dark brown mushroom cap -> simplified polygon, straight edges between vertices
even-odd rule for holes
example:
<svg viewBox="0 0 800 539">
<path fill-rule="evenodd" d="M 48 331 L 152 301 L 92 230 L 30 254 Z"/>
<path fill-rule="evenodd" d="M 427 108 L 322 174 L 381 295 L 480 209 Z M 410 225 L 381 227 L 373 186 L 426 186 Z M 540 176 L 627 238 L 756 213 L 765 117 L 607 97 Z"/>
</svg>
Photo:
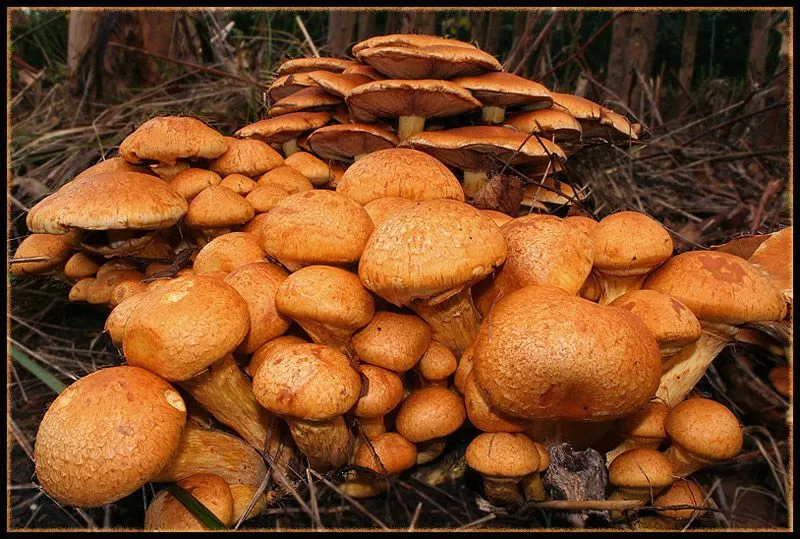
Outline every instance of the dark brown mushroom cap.
<svg viewBox="0 0 800 539">
<path fill-rule="evenodd" d="M 217 185 L 206 188 L 202 191 L 191 201 L 185 220 L 186 225 L 195 228 L 221 228 L 242 225 L 251 220 L 255 213 L 254 208 L 242 196 L 227 188 Z"/>
<path fill-rule="evenodd" d="M 393 196 L 388 196 L 375 199 L 365 204 L 364 208 L 370 216 L 375 227 L 379 226 L 384 220 L 394 213 L 413 204 L 415 201 L 404 198 Z"/>
<path fill-rule="evenodd" d="M 485 106 L 492 106 L 509 107 L 527 105 L 535 105 L 544 108 L 550 107 L 553 101 L 549 91 L 541 84 L 510 73 L 502 72 L 489 72 L 476 76 L 455 78 L 453 82 L 471 91 L 473 95 Z"/>
<path fill-rule="evenodd" d="M 351 409 L 358 399 L 361 387 L 361 377 L 352 367 L 347 357 L 333 349 L 326 346 L 315 344 L 297 344 L 281 347 L 268 356 L 255 374 L 253 382 L 253 391 L 259 403 L 276 415 L 312 421 L 326 421 L 342 415 Z"/>
<path fill-rule="evenodd" d="M 674 351 L 698 340 L 701 334 L 701 325 L 690 309 L 674 298 L 653 290 L 634 290 L 626 293 L 612 301 L 609 305 L 625 309 L 630 311 L 644 322 L 659 343 L 661 348 Z"/>
<path fill-rule="evenodd" d="M 457 430 L 463 423 L 466 418 L 466 413 L 463 400 L 458 394 L 446 388 L 437 386 L 431 386 L 411 392 L 401 404 L 396 417 L 396 428 L 398 433 L 408 440 L 414 443 L 419 443 L 447 436 Z"/>
<path fill-rule="evenodd" d="M 553 99 L 553 108 L 566 111 L 576 119 L 580 121 L 587 120 L 594 122 L 599 122 L 602 114 L 602 108 L 600 105 L 580 96 L 569 94 L 554 92 L 550 92 Z M 582 127 L 584 122 L 581 122 Z"/>
<path fill-rule="evenodd" d="M 376 312 L 369 324 L 353 336 L 351 342 L 358 359 L 366 363 L 378 366 L 394 372 L 404 372 L 414 367 L 430 345 L 432 337 L 431 329 L 422 319 L 414 315 L 401 314 L 384 311 Z"/>
<path fill-rule="evenodd" d="M 526 163 L 547 163 L 552 155 L 566 160 L 566 156 L 559 146 L 543 138 L 538 140 L 514 129 L 497 126 L 470 126 L 438 131 L 423 131 L 408 138 L 402 144 L 427 153 L 441 161 L 446 165 L 469 171 L 488 170 L 499 162 L 508 162 L 512 165 Z"/>
<path fill-rule="evenodd" d="M 402 116 L 416 116 L 426 118 L 448 117 L 479 109 L 482 104 L 474 98 L 469 91 L 451 82 L 443 80 L 409 80 L 390 79 L 364 84 L 353 89 L 345 99 L 353 120 L 370 123 L 374 123 L 377 117 L 398 118 Z"/>
<path fill-rule="evenodd" d="M 147 292 L 132 313 L 126 327 L 123 343 L 123 352 L 129 364 L 146 368 L 171 381 L 184 381 L 199 373 L 221 358 L 231 353 L 241 344 L 248 332 L 250 323 L 247 303 L 234 288 L 217 278 L 204 275 L 195 275 L 172 279 Z"/>
<path fill-rule="evenodd" d="M 439 45 L 444 45 L 474 49 L 474 45 L 461 41 L 432 35 L 422 34 L 388 34 L 386 35 L 375 36 L 359 42 L 352 46 L 352 54 L 356 55 L 363 50 L 378 47 L 408 47 L 415 48 Z"/>
<path fill-rule="evenodd" d="M 466 462 L 468 466 L 484 476 L 500 478 L 520 478 L 537 471 L 539 467 L 539 453 L 533 441 L 523 434 L 498 432 L 499 433 L 484 433 L 476 436 L 466 449 Z"/>
<path fill-rule="evenodd" d="M 713 400 L 702 398 L 691 398 L 681 402 L 671 409 L 665 419 L 665 429 L 672 443 L 681 447 L 696 457 L 706 461 L 717 461 L 726 460 L 735 456 L 741 451 L 743 440 L 742 429 L 738 419 L 726 406 Z"/>
<path fill-rule="evenodd" d="M 601 306 L 569 294 L 555 287 L 532 285 L 508 294 L 496 302 L 489 317 L 484 320 L 474 343 L 473 371 L 490 404 L 499 411 L 524 419 L 537 420 L 579 420 L 602 421 L 616 419 L 632 412 L 652 398 L 658 386 L 662 368 L 658 345 L 646 326 L 630 312 L 613 307 Z"/>
<path fill-rule="evenodd" d="M 228 148 L 221 156 L 210 163 L 210 169 L 223 177 L 235 173 L 244 175 L 252 178 L 260 175 L 276 167 L 283 165 L 283 158 L 267 144 L 259 140 L 251 139 L 237 139 L 230 137 L 225 137 L 228 143 Z"/>
<path fill-rule="evenodd" d="M 277 69 L 277 76 L 283 76 L 288 74 L 322 70 L 336 72 L 340 72 L 352 66 L 357 65 L 352 61 L 338 58 L 328 57 L 315 57 L 313 58 L 299 58 L 286 61 Z"/>
<path fill-rule="evenodd" d="M 79 507 L 97 507 L 114 502 L 138 490 L 154 477 L 167 463 L 177 447 L 186 421 L 186 407 L 179 393 L 169 384 L 154 374 L 136 367 L 120 366 L 100 370 L 83 377 L 62 391 L 46 412 L 37 432 L 34 458 L 37 478 L 46 493 L 64 505 Z"/>
<path fill-rule="evenodd" d="M 387 432 L 378 435 L 370 439 L 370 444 L 361 444 L 356 451 L 353 463 L 357 466 L 367 468 L 379 474 L 396 475 L 403 471 L 411 468 L 416 464 L 417 454 L 416 446 L 397 433 Z"/>
<path fill-rule="evenodd" d="M 199 274 L 216 271 L 231 272 L 242 266 L 255 262 L 263 261 L 266 253 L 261 249 L 257 235 L 244 232 L 230 232 L 216 237 L 202 247 L 197 254 L 193 264 L 194 271 Z"/>
<path fill-rule="evenodd" d="M 151 119 L 140 126 L 130 135 L 123 140 L 119 149 L 120 156 L 128 162 L 137 163 L 144 161 L 153 161 L 173 165 L 180 159 L 214 159 L 226 152 L 227 144 L 225 138 L 218 132 L 195 118 L 172 116 L 162 116 Z"/>
<path fill-rule="evenodd" d="M 275 338 L 265 343 L 256 350 L 251 357 L 250 361 L 245 368 L 245 372 L 253 379 L 255 374 L 266 359 L 275 351 L 284 346 L 298 344 L 306 344 L 308 341 L 293 335 L 284 335 Z"/>
<path fill-rule="evenodd" d="M 274 103 L 268 110 L 268 116 L 275 117 L 285 114 L 299 112 L 303 111 L 307 112 L 325 110 L 341 103 L 342 99 L 318 87 L 309 87 L 294 93 Z"/>
<path fill-rule="evenodd" d="M 337 192 L 345 195 L 362 205 L 382 197 L 401 197 L 411 200 L 452 199 L 464 202 L 463 189 L 453 173 L 437 159 L 423 152 L 406 148 L 393 148 L 370 153 L 348 167 L 336 188 Z"/>
<path fill-rule="evenodd" d="M 189 168 L 182 171 L 169 181 L 169 185 L 189 202 L 202 191 L 208 187 L 219 184 L 222 180 L 221 176 L 213 171 L 197 168 Z"/>
<path fill-rule="evenodd" d="M 478 210 L 462 202 L 444 199 L 419 202 L 394 214 L 386 220 L 372 233 L 363 252 L 359 266 L 359 275 L 365 286 L 393 304 L 401 306 L 421 298 L 449 297 L 486 277 L 502 264 L 506 257 L 506 243 L 499 228 Z"/>
<path fill-rule="evenodd" d="M 96 173 L 70 182 L 35 205 L 29 212 L 26 219 L 27 227 L 34 233 L 63 234 L 74 228 L 86 230 L 105 230 L 118 229 L 151 230 L 170 227 L 187 213 L 188 207 L 186 200 L 166 183 L 155 176 L 133 172 Z"/>
<path fill-rule="evenodd" d="M 285 165 L 271 170 L 258 178 L 257 182 L 258 186 L 273 186 L 281 188 L 290 194 L 312 190 L 314 185 L 298 170 L 289 166 Z"/>
<path fill-rule="evenodd" d="M 207 527 L 169 491 L 165 489 L 157 493 L 147 508 L 144 521 L 144 531 L 208 531 Z M 191 495 L 226 526 L 232 524 L 233 518 L 233 496 L 229 484 L 222 478 L 214 474 L 199 473 L 177 482 L 178 486 Z"/>
<path fill-rule="evenodd" d="M 672 466 L 668 458 L 656 449 L 650 448 L 633 448 L 618 455 L 608 467 L 609 482 L 618 488 L 651 489 L 655 491 L 671 485 L 675 479 Z"/>
<path fill-rule="evenodd" d="M 120 157 L 111 157 L 113 158 L 104 159 L 84 170 L 75 176 L 74 180 L 84 177 L 100 173 L 104 173 L 119 172 L 123 171 L 128 172 L 136 172 L 146 174 L 151 174 L 150 168 L 143 166 L 132 164 Z"/>
<path fill-rule="evenodd" d="M 373 228 L 372 222 L 365 210 L 349 198 L 336 192 L 321 190 L 312 190 L 288 196 L 270 210 L 262 231 L 262 245 L 267 254 L 284 263 L 303 266 L 317 264 L 345 265 L 359 260 Z"/>
<path fill-rule="evenodd" d="M 363 84 L 370 82 L 375 79 L 364 75 L 356 74 L 335 73 L 326 71 L 316 71 L 309 74 L 309 77 L 323 89 L 329 93 L 343 98 L 347 96 L 352 89 Z"/>
<path fill-rule="evenodd" d="M 668 509 L 656 510 L 656 513 L 663 517 L 672 519 L 685 520 L 705 514 L 707 510 L 694 509 L 706 505 L 706 496 L 700 487 L 694 480 L 689 479 L 676 481 L 663 493 L 656 497 L 652 505 L 655 507 L 677 507 L 674 509 Z M 689 506 L 686 508 L 677 508 L 681 506 Z"/>
<path fill-rule="evenodd" d="M 301 72 L 285 75 L 277 78 L 272 82 L 267 90 L 267 94 L 270 100 L 274 102 L 290 95 L 305 88 L 319 86 L 317 82 L 312 79 L 309 72 Z"/>
<path fill-rule="evenodd" d="M 478 75 L 488 71 L 500 71 L 502 66 L 493 55 L 479 49 L 445 44 L 420 47 L 402 47 L 384 46 L 362 49 L 356 55 L 359 60 L 370 65 L 383 74 L 395 79 L 448 79 Z"/>
<path fill-rule="evenodd" d="M 601 220 L 596 228 L 592 231 L 591 238 L 595 245 L 595 268 L 602 272 L 613 275 L 642 275 L 650 272 L 669 258 L 673 251 L 673 244 L 670 234 L 659 222 L 640 212 L 622 211 L 610 215 Z"/>
<path fill-rule="evenodd" d="M 581 124 L 568 112 L 555 108 L 549 108 L 520 112 L 507 118 L 503 123 L 525 133 L 537 133 L 548 138 L 554 137 L 556 143 L 576 141 L 580 139 L 582 132 Z"/>
<path fill-rule="evenodd" d="M 280 144 L 296 138 L 303 133 L 314 130 L 326 125 L 332 119 L 329 112 L 294 112 L 258 121 L 241 128 L 235 133 L 237 137 L 248 138 L 256 138 L 266 142 Z"/>
<path fill-rule="evenodd" d="M 21 241 L 12 259 L 43 257 L 47 259 L 39 262 L 30 262 L 11 264 L 10 272 L 17 277 L 48 272 L 58 267 L 68 259 L 72 252 L 72 245 L 65 241 L 64 234 L 31 234 Z"/>
<path fill-rule="evenodd" d="M 747 261 L 730 254 L 711 251 L 692 251 L 679 254 L 669 260 L 649 276 L 642 288 L 655 290 L 673 297 L 689 308 L 701 322 L 719 322 L 736 325 L 753 321 L 782 320 L 786 312 L 786 303 L 778 290 L 760 271 Z"/>
<path fill-rule="evenodd" d="M 307 142 L 311 150 L 317 155 L 324 159 L 339 160 L 351 160 L 357 156 L 396 147 L 400 140 L 392 133 L 372 125 L 354 123 L 325 126 L 314 131 L 308 138 Z"/>
<path fill-rule="evenodd" d="M 401 402 L 403 395 L 403 383 L 400 377 L 392 371 L 368 364 L 360 365 L 361 374 L 368 380 L 366 393 L 361 396 L 353 410 L 353 414 L 359 418 L 369 419 L 382 417 L 390 412 Z"/>
</svg>

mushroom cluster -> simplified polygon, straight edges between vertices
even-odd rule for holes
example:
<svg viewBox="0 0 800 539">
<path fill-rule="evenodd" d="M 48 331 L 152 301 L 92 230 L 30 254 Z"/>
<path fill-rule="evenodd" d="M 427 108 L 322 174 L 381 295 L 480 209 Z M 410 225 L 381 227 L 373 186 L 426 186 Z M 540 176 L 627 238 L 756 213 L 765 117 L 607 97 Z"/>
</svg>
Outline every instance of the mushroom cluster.
<svg viewBox="0 0 800 539">
<path fill-rule="evenodd" d="M 274 484 L 289 488 L 299 464 L 322 472 L 349 467 L 340 489 L 353 498 L 384 494 L 396 475 L 439 458 L 454 432 L 473 426 L 477 432 L 466 450 L 466 464 L 483 478 L 488 501 L 503 506 L 547 499 L 548 446 L 564 442 L 607 450 L 612 498 L 646 502 L 697 495 L 694 483 L 678 482 L 702 467 L 737 455 L 743 443 L 739 420 L 722 404 L 688 395 L 718 352 L 746 323 L 784 319 L 792 297 L 786 252 L 765 249 L 756 263 L 724 253 L 697 251 L 675 255 L 670 233 L 654 218 L 632 210 L 614 213 L 599 221 L 576 213 L 565 218 L 547 214 L 548 205 L 578 200 L 580 194 L 557 180 L 567 161 L 589 138 L 628 144 L 639 137 L 639 125 L 585 98 L 559 93 L 502 70 L 496 58 L 465 42 L 423 35 L 385 35 L 361 41 L 352 48 L 355 59 L 307 58 L 285 61 L 267 92 L 273 102 L 265 118 L 226 136 L 191 117 L 165 116 L 148 119 L 121 143 L 119 156 L 101 161 L 34 206 L 26 218 L 32 234 L 20 244 L 11 270 L 17 278 L 46 273 L 71 283 L 69 297 L 110 311 L 105 328 L 127 365 L 103 369 L 74 382 L 52 403 L 41 424 L 35 448 L 37 478 L 48 495 L 67 506 L 96 507 L 119 500 L 149 482 L 175 483 L 191 493 L 226 525 L 257 516 L 281 492 L 262 489 L 269 467 Z M 527 189 L 522 205 L 508 214 L 471 205 L 495 173 L 498 163 L 543 179 Z M 149 504 L 146 529 L 200 530 L 203 526 L 165 489 Z M 654 526 L 685 517 L 665 510 L 650 517 Z"/>
</svg>

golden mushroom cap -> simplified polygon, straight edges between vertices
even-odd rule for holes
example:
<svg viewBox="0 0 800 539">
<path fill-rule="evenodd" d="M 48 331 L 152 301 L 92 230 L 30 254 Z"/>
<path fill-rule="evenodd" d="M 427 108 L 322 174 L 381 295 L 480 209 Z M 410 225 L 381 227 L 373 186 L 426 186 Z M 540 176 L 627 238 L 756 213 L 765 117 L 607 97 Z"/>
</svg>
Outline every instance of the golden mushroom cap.
<svg viewBox="0 0 800 539">
<path fill-rule="evenodd" d="M 415 368 L 425 380 L 436 381 L 441 381 L 445 380 L 457 370 L 458 363 L 452 351 L 446 346 L 434 340 L 420 359 Z"/>
<path fill-rule="evenodd" d="M 592 218 L 587 216 L 573 215 L 575 216 L 568 216 L 564 218 L 564 221 L 574 227 L 578 228 L 591 237 L 592 233 L 599 223 L 599 222 Z"/>
<path fill-rule="evenodd" d="M 276 101 L 269 109 L 267 114 L 271 117 L 278 117 L 285 114 L 301 112 L 311 112 L 325 110 L 342 103 L 342 99 L 338 96 L 332 94 L 316 86 L 304 88 Z"/>
<path fill-rule="evenodd" d="M 404 372 L 414 367 L 429 347 L 432 339 L 431 327 L 420 318 L 414 315 L 401 314 L 384 311 L 378 311 L 367 325 L 352 337 L 351 344 L 359 360 L 395 372 Z"/>
<path fill-rule="evenodd" d="M 361 374 L 367 378 L 367 391 L 358 400 L 352 412 L 356 417 L 367 419 L 380 417 L 390 412 L 399 404 L 403 396 L 403 383 L 400 377 L 394 372 L 368 364 L 362 364 L 360 368 Z"/>
<path fill-rule="evenodd" d="M 675 479 L 672 466 L 668 458 L 656 449 L 642 447 L 630 449 L 618 455 L 608 467 L 609 483 L 619 488 L 650 489 L 657 490 L 671 485 Z"/>
<path fill-rule="evenodd" d="M 232 190 L 219 185 L 214 185 L 203 190 L 193 199 L 189 205 L 185 220 L 186 225 L 195 228 L 221 228 L 242 225 L 251 220 L 255 214 L 255 210 L 246 199 Z"/>
<path fill-rule="evenodd" d="M 438 44 L 421 47 L 389 46 L 370 47 L 354 53 L 361 62 L 371 66 L 381 73 L 394 79 L 448 79 L 472 76 L 489 71 L 501 71 L 502 67 L 495 57 L 485 51 L 472 47 L 455 46 L 448 44 Z"/>
<path fill-rule="evenodd" d="M 235 173 L 227 175 L 223 178 L 219 185 L 232 190 L 241 196 L 245 196 L 253 190 L 256 186 L 256 182 L 250 178 L 241 174 Z"/>
<path fill-rule="evenodd" d="M 706 461 L 715 461 L 726 460 L 735 456 L 740 452 L 743 444 L 743 433 L 738 419 L 727 407 L 713 400 L 702 398 L 691 398 L 683 401 L 672 408 L 665 418 L 664 426 L 671 441 L 695 456 Z"/>
<path fill-rule="evenodd" d="M 243 232 L 231 232 L 216 237 L 202 247 L 197 254 L 193 264 L 194 271 L 198 274 L 216 271 L 230 272 L 247 264 L 264 260 L 265 254 L 260 246 L 259 237 L 254 234 Z"/>
<path fill-rule="evenodd" d="M 682 479 L 674 482 L 667 490 L 654 499 L 653 507 L 667 507 L 690 506 L 686 508 L 667 509 L 655 510 L 662 517 L 686 521 L 693 517 L 703 516 L 707 511 L 703 509 L 694 509 L 706 505 L 706 496 L 698 484 L 694 481 L 690 479 L 686 480 Z"/>
<path fill-rule="evenodd" d="M 10 271 L 13 275 L 18 277 L 49 272 L 67 261 L 72 253 L 72 246 L 66 241 L 63 234 L 31 234 L 21 241 L 12 259 L 39 257 L 47 258 L 43 261 L 11 264 Z"/>
<path fill-rule="evenodd" d="M 157 493 L 145 512 L 144 527 L 145 531 L 201 531 L 207 529 L 203 523 L 196 517 L 176 498 L 166 489 Z M 226 526 L 232 524 L 233 516 L 233 495 L 227 482 L 220 477 L 212 474 L 200 473 L 177 482 L 180 487 L 196 499 Z"/>
<path fill-rule="evenodd" d="M 656 440 L 664 440 L 667 436 L 665 428 L 665 419 L 670 410 L 661 400 L 652 400 L 633 413 L 618 420 L 617 425 L 618 432 L 628 437 L 642 438 Z"/>
<path fill-rule="evenodd" d="M 642 213 L 630 211 L 622 211 L 610 215 L 601 220 L 591 234 L 591 238 L 595 245 L 595 267 L 602 272 L 614 275 L 639 275 L 649 273 L 672 256 L 673 244 L 671 237 L 665 228 L 657 221 Z"/>
<path fill-rule="evenodd" d="M 352 48 L 352 53 L 355 55 L 366 49 L 378 47 L 411 47 L 416 48 L 437 45 L 444 45 L 470 48 L 474 49 L 476 47 L 469 43 L 457 40 L 433 35 L 421 34 L 388 34 L 371 37 L 356 43 Z"/>
<path fill-rule="evenodd" d="M 414 201 L 405 198 L 393 196 L 388 196 L 375 199 L 367 203 L 363 206 L 369 215 L 375 227 L 379 225 L 391 215 L 400 210 L 412 205 Z"/>
<path fill-rule="evenodd" d="M 145 166 L 132 164 L 120 157 L 112 157 L 114 158 L 103 159 L 76 175 L 73 181 L 84 177 L 100 173 L 117 172 L 122 171 L 143 173 L 144 174 L 151 174 L 150 169 Z"/>
<path fill-rule="evenodd" d="M 490 72 L 478 75 L 453 79 L 452 82 L 460 85 L 471 91 L 473 95 L 485 106 L 489 105 L 504 107 L 508 107 L 528 105 L 541 107 L 545 109 L 549 108 L 553 101 L 549 91 L 541 84 L 510 73 L 500 71 Z"/>
<path fill-rule="evenodd" d="M 310 72 L 302 72 L 300 73 L 294 73 L 275 78 L 268 88 L 267 94 L 271 102 L 274 102 L 289 96 L 305 88 L 319 86 L 319 84 L 310 77 Z M 238 131 L 236 136 L 245 136 L 239 135 Z"/>
<path fill-rule="evenodd" d="M 225 137 L 228 145 L 227 150 L 221 155 L 210 163 L 209 169 L 223 177 L 233 174 L 241 174 L 252 178 L 260 175 L 283 164 L 283 159 L 280 154 L 263 141 L 252 139 L 237 139 L 230 137 Z"/>
<path fill-rule="evenodd" d="M 791 300 L 793 296 L 792 265 L 792 259 L 793 227 L 789 226 L 769 236 L 756 250 L 748 260 L 752 264 L 764 273 L 783 294 Z"/>
<path fill-rule="evenodd" d="M 317 129 L 326 125 L 332 119 L 329 112 L 296 112 L 262 120 L 243 127 L 236 132 L 236 136 L 244 138 L 256 138 L 272 144 L 281 144 L 298 137 L 303 133 Z"/>
<path fill-rule="evenodd" d="M 179 173 L 170 180 L 169 185 L 188 201 L 190 201 L 202 191 L 208 187 L 219 184 L 222 180 L 219 174 L 211 171 L 199 168 L 187 168 Z"/>
<path fill-rule="evenodd" d="M 525 133 L 537 133 L 544 137 L 554 137 L 556 143 L 569 142 L 579 140 L 582 133 L 581 125 L 572 115 L 565 111 L 557 108 L 546 108 L 522 112 L 512 115 L 502 123 Z"/>
<path fill-rule="evenodd" d="M 520 478 L 537 471 L 539 467 L 539 453 L 533 441 L 523 434 L 498 432 L 480 434 L 470 443 L 466 450 L 466 461 L 468 466 L 484 476 L 502 478 Z"/>
<path fill-rule="evenodd" d="M 417 453 L 416 446 L 397 433 L 387 432 L 378 435 L 370 439 L 371 448 L 365 443 L 360 445 L 354 455 L 354 464 L 371 470 L 379 474 L 396 475 L 416 465 Z"/>
<path fill-rule="evenodd" d="M 475 427 L 484 432 L 524 432 L 529 425 L 527 421 L 512 417 L 493 409 L 492 405 L 488 402 L 484 393 L 476 383 L 474 373 L 470 370 L 463 388 L 463 393 L 467 414 L 470 421 Z"/>
<path fill-rule="evenodd" d="M 84 253 L 79 252 L 72 255 L 66 262 L 64 268 L 64 274 L 69 278 L 76 279 L 80 279 L 96 275 L 99 265 L 90 257 Z"/>
<path fill-rule="evenodd" d="M 265 360 L 276 350 L 283 346 L 308 343 L 308 341 L 299 337 L 292 335 L 283 335 L 270 340 L 265 343 L 254 352 L 245 370 L 250 377 L 254 378 L 256 373 Z"/>
<path fill-rule="evenodd" d="M 259 177 L 257 183 L 259 187 L 264 186 L 272 186 L 281 188 L 290 194 L 311 190 L 314 188 L 311 182 L 299 170 L 287 165 L 285 165 L 271 170 Z"/>
<path fill-rule="evenodd" d="M 140 126 L 130 135 L 123 140 L 119 149 L 120 157 L 131 163 L 139 163 L 143 161 L 155 161 L 173 166 L 180 159 L 213 159 L 223 154 L 227 148 L 226 139 L 218 132 L 195 118 L 180 116 L 163 116 L 153 118 Z"/>
<path fill-rule="evenodd" d="M 397 136 L 392 133 L 373 125 L 356 123 L 348 123 L 346 124 L 336 124 L 319 128 L 309 135 L 307 142 L 311 150 L 317 155 L 324 159 L 337 160 L 351 160 L 358 156 L 372 153 L 381 150 L 394 148 L 399 142 Z"/>
<path fill-rule="evenodd" d="M 328 57 L 316 57 L 312 58 L 298 58 L 289 60 L 283 63 L 277 70 L 277 75 L 282 76 L 294 73 L 307 72 L 321 70 L 336 72 L 340 72 L 356 64 L 352 61 L 338 58 Z"/>
<path fill-rule="evenodd" d="M 246 201 L 251 204 L 257 214 L 269 212 L 273 208 L 282 200 L 292 194 L 283 188 L 276 185 L 264 185 L 255 187 L 246 197 Z"/>
<path fill-rule="evenodd" d="M 411 442 L 417 443 L 447 436 L 457 430 L 463 423 L 466 418 L 466 413 L 463 399 L 456 393 L 446 388 L 437 386 L 430 386 L 411 392 L 401 404 L 396 417 L 396 428 L 398 433 Z"/>
<path fill-rule="evenodd" d="M 136 367 L 122 366 L 108 368 L 89 374 L 67 387 L 50 406 L 39 427 L 35 448 L 36 475 L 45 492 L 62 504 L 77 507 L 98 507 L 118 500 L 136 491 L 153 478 L 168 461 L 177 447 L 186 419 L 185 404 L 179 393 L 168 383 L 154 374 Z"/>
</svg>

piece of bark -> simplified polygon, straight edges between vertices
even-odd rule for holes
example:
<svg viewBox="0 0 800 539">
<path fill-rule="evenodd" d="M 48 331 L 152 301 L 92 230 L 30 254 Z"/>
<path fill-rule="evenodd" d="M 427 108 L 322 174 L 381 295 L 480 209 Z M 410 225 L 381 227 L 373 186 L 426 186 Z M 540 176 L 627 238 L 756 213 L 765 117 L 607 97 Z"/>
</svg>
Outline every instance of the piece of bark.
<svg viewBox="0 0 800 539">
<path fill-rule="evenodd" d="M 550 459 L 550 464 L 543 476 L 544 485 L 550 495 L 549 499 L 576 500 L 605 500 L 605 493 L 608 480 L 608 475 L 605 458 L 601 453 L 591 448 L 581 451 L 575 451 L 569 443 L 564 443 L 548 447 Z M 584 510 L 579 512 L 567 512 L 562 515 L 571 527 L 583 528 L 590 524 L 590 520 L 606 523 L 610 521 L 609 511 Z"/>
<path fill-rule="evenodd" d="M 490 174 L 489 181 L 475 196 L 473 200 L 473 206 L 479 209 L 485 209 L 498 211 L 506 214 L 512 217 L 516 217 L 520 207 L 523 197 L 523 193 L 521 180 L 518 176 L 511 174 L 498 174 Z"/>
</svg>

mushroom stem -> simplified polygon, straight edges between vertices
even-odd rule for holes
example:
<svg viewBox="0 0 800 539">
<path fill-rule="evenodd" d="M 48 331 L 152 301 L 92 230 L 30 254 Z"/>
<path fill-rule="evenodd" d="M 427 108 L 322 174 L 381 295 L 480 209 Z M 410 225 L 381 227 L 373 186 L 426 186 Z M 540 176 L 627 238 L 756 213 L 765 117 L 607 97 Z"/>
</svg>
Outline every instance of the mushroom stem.
<svg viewBox="0 0 800 539">
<path fill-rule="evenodd" d="M 433 460 L 443 453 L 446 443 L 446 438 L 436 438 L 416 444 L 418 452 L 416 462 L 417 465 L 425 464 Z"/>
<path fill-rule="evenodd" d="M 400 141 L 404 140 L 415 134 L 424 130 L 425 122 L 426 121 L 424 117 L 414 116 L 402 116 L 399 118 L 398 131 L 398 137 Z"/>
<path fill-rule="evenodd" d="M 643 506 L 647 501 L 652 501 L 661 489 L 655 489 L 621 488 L 617 487 L 606 500 L 617 500 L 640 501 Z M 620 510 L 611 510 L 610 514 L 612 521 L 618 521 L 625 518 L 625 512 Z M 631 509 L 634 507 L 629 507 L 627 509 Z"/>
<path fill-rule="evenodd" d="M 497 106 L 486 106 L 482 108 L 482 121 L 492 124 L 499 124 L 503 122 L 505 118 L 505 107 Z"/>
<path fill-rule="evenodd" d="M 540 472 L 536 472 L 527 476 L 522 480 L 522 484 L 526 499 L 531 501 L 538 502 L 546 500 L 547 496 Z"/>
<path fill-rule="evenodd" d="M 626 438 L 614 448 L 606 452 L 606 462 L 609 466 L 613 460 L 622 453 L 634 448 L 650 448 L 657 449 L 663 441 L 662 439 L 653 439 L 649 440 L 642 438 Z"/>
<path fill-rule="evenodd" d="M 479 325 L 478 314 L 473 304 L 470 289 L 466 287 L 443 301 L 431 300 L 415 300 L 409 306 L 430 325 L 434 333 L 434 338 L 452 350 L 456 357 L 460 357 L 463 352 L 473 341 L 477 334 Z"/>
<path fill-rule="evenodd" d="M 736 328 L 725 324 L 709 324 L 700 322 L 703 329 L 699 339 L 686 347 L 679 353 L 669 358 L 664 364 L 660 384 L 656 396 L 664 401 L 668 406 L 673 407 L 684 399 L 704 375 L 708 367 L 727 344 L 732 341 Z"/>
<path fill-rule="evenodd" d="M 292 139 L 282 144 L 282 148 L 285 157 L 287 157 L 299 151 L 300 151 L 297 141 L 297 139 Z"/>
<path fill-rule="evenodd" d="M 485 171 L 469 171 L 465 170 L 463 173 L 463 187 L 465 195 L 468 199 L 472 199 L 488 182 L 488 177 Z"/>
<path fill-rule="evenodd" d="M 600 289 L 600 296 L 597 302 L 602 305 L 607 305 L 623 294 L 630 291 L 641 289 L 648 273 L 632 275 L 611 275 L 607 273 L 596 272 L 595 277 Z"/>
<path fill-rule="evenodd" d="M 296 318 L 296 321 L 308 335 L 314 343 L 325 345 L 335 349 L 338 351 L 346 354 L 354 331 L 350 328 L 342 328 L 320 323 L 313 320 Z"/>
<path fill-rule="evenodd" d="M 158 163 L 150 166 L 151 170 L 157 174 L 161 178 L 165 181 L 169 182 L 182 171 L 190 168 L 190 163 L 186 160 L 178 159 L 174 164 Z"/>
<path fill-rule="evenodd" d="M 128 230 L 124 229 L 120 230 L 110 229 L 105 232 L 108 239 L 111 247 L 117 247 L 135 237 L 135 233 L 133 230 Z"/>
<path fill-rule="evenodd" d="M 280 441 L 277 435 L 278 427 L 276 418 L 258 404 L 249 382 L 239 368 L 232 356 L 228 355 L 215 363 L 206 371 L 179 384 L 218 420 L 238 433 L 249 443 L 261 451 L 265 451 L 267 440 L 269 439 L 268 451 L 273 455 Z"/>
<path fill-rule="evenodd" d="M 492 503 L 496 505 L 521 505 L 524 501 L 522 493 L 520 489 L 520 482 L 518 478 L 497 478 L 484 476 L 484 489 L 487 499 Z"/>
<path fill-rule="evenodd" d="M 683 478 L 688 476 L 704 467 L 710 466 L 713 462 L 702 459 L 692 454 L 684 448 L 674 442 L 664 451 L 664 455 L 668 458 L 672 465 L 674 477 Z"/>
<path fill-rule="evenodd" d="M 350 433 L 342 416 L 337 416 L 329 421 L 310 421 L 293 418 L 286 418 L 292 436 L 299 450 L 307 457 L 312 468 L 319 471 L 326 471 L 338 468 L 346 463 L 350 452 L 351 440 Z"/>
</svg>

